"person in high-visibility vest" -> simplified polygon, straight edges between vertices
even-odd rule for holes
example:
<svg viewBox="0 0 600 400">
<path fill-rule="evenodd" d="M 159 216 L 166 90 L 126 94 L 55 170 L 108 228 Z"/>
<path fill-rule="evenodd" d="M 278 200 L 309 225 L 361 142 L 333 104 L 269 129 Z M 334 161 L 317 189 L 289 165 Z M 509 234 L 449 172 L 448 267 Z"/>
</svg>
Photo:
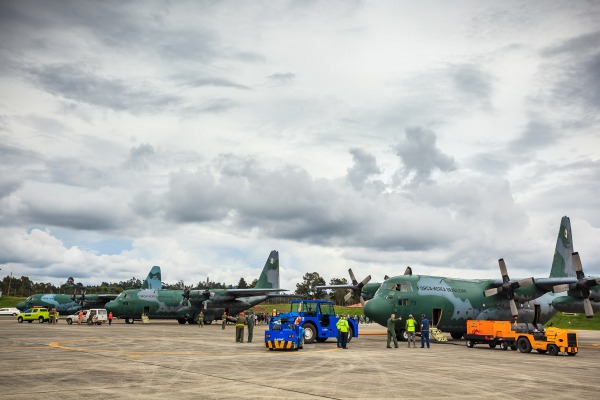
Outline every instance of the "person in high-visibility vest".
<svg viewBox="0 0 600 400">
<path fill-rule="evenodd" d="M 410 344 L 412 340 L 413 347 L 416 348 L 415 339 L 416 322 L 411 314 L 407 320 L 406 323 L 406 331 L 408 335 L 408 346 L 410 349 Z"/>
<path fill-rule="evenodd" d="M 346 349 L 347 347 L 347 341 L 349 328 L 349 324 L 345 316 L 341 316 L 336 325 L 340 335 L 341 342 L 340 344 L 342 349 Z"/>
</svg>

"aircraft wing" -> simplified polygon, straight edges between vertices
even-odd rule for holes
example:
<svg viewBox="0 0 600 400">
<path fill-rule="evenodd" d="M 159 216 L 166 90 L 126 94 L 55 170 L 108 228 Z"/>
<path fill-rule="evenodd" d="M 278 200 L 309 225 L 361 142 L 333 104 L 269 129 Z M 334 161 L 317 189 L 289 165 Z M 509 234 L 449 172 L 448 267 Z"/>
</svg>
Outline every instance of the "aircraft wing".
<svg viewBox="0 0 600 400">
<path fill-rule="evenodd" d="M 238 289 L 225 289 L 225 293 L 232 296 L 239 297 L 247 297 L 263 295 L 271 293 L 275 293 L 279 292 L 288 291 L 287 289 L 275 288 L 260 288 Z"/>
<path fill-rule="evenodd" d="M 536 286 L 548 292 L 553 291 L 554 286 L 560 285 L 571 284 L 577 283 L 577 277 L 555 277 L 553 278 L 534 278 L 534 282 Z"/>
<path fill-rule="evenodd" d="M 315 289 L 320 290 L 327 290 L 334 289 L 332 290 L 343 289 L 353 289 L 355 286 L 351 284 L 342 284 L 338 285 L 325 285 L 315 286 Z"/>
<path fill-rule="evenodd" d="M 118 294 L 100 294 L 98 295 L 97 295 L 99 299 L 103 300 L 108 302 L 108 301 L 116 299 L 118 296 Z"/>
</svg>

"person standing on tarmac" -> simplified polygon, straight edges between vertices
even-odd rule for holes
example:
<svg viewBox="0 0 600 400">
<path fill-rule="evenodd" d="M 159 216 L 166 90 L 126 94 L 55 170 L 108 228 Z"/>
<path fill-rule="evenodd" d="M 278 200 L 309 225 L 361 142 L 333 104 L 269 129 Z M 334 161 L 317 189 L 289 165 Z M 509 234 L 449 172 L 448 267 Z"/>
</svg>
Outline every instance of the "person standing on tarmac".
<svg viewBox="0 0 600 400">
<path fill-rule="evenodd" d="M 198 316 L 198 322 L 197 320 L 198 325 L 202 328 L 204 324 L 204 315 L 202 311 L 201 310 Z"/>
<path fill-rule="evenodd" d="M 243 343 L 244 341 L 244 326 L 247 322 L 247 320 L 243 312 L 240 312 L 239 317 L 235 320 L 236 328 L 236 342 Z"/>
<path fill-rule="evenodd" d="M 336 326 L 338 330 L 340 339 L 340 344 L 342 349 L 347 349 L 347 340 L 348 336 L 349 324 L 345 316 L 341 316 L 336 325 Z"/>
<path fill-rule="evenodd" d="M 253 336 L 253 331 L 255 322 L 254 319 L 254 314 L 250 313 L 248 317 L 247 323 L 248 327 L 248 335 L 247 342 L 250 343 L 252 342 Z"/>
<path fill-rule="evenodd" d="M 83 318 L 83 312 L 81 309 L 78 314 L 78 324 L 81 325 Z"/>
<path fill-rule="evenodd" d="M 430 348 L 430 342 L 429 333 L 430 321 L 426 318 L 425 314 L 422 314 L 421 319 L 421 348 L 425 348 L 424 347 L 425 342 L 427 344 L 427 348 Z"/>
<path fill-rule="evenodd" d="M 113 316 L 112 312 L 109 312 L 108 317 L 107 316 L 109 325 L 109 327 L 112 323 Z"/>
<path fill-rule="evenodd" d="M 408 335 L 408 345 L 409 349 L 411 341 L 413 345 L 413 348 L 416 348 L 415 338 L 416 322 L 411 314 L 406 322 L 406 331 Z"/>
<path fill-rule="evenodd" d="M 395 314 L 391 314 L 390 318 L 387 321 L 387 348 L 391 348 L 390 345 L 391 340 L 393 339 L 395 349 L 396 348 L 398 348 L 398 344 L 395 330 L 395 326 L 396 322 L 402 320 L 401 316 L 400 318 L 395 318 Z"/>
<path fill-rule="evenodd" d="M 227 316 L 226 312 L 224 312 L 222 318 L 222 330 L 225 330 L 225 326 L 227 321 Z"/>
</svg>

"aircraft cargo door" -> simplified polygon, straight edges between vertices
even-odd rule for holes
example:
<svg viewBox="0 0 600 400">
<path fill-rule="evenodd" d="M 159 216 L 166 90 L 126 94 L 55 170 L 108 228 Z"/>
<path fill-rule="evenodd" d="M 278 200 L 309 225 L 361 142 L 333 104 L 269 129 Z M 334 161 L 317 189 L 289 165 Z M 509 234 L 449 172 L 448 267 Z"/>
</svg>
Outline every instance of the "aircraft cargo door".
<svg viewBox="0 0 600 400">
<path fill-rule="evenodd" d="M 433 309 L 432 318 L 432 326 L 437 327 L 437 326 L 441 320 L 442 316 L 443 310 L 439 308 L 435 308 Z"/>
</svg>

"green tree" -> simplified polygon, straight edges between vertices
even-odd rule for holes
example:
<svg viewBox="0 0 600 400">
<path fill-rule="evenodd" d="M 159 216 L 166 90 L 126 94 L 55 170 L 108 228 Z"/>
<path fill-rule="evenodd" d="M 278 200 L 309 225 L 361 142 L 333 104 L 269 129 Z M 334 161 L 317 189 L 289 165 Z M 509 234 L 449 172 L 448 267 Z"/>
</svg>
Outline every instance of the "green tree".
<svg viewBox="0 0 600 400">
<path fill-rule="evenodd" d="M 248 285 L 244 278 L 242 276 L 239 281 L 237 287 L 237 288 L 241 289 L 245 289 L 248 288 Z"/>
<path fill-rule="evenodd" d="M 310 298 L 323 299 L 325 295 L 325 291 L 321 290 L 318 290 L 314 287 L 321 285 L 325 285 L 326 283 L 324 279 L 316 272 L 311 273 L 306 273 L 303 277 L 303 282 L 296 284 L 296 289 L 295 293 L 299 295 L 308 297 Z"/>
<path fill-rule="evenodd" d="M 337 305 L 342 305 L 345 303 L 344 298 L 347 292 L 347 289 L 337 289 L 330 292 L 330 300 L 334 302 Z M 347 285 L 348 283 L 347 278 L 332 278 L 329 283 L 329 285 Z"/>
</svg>

